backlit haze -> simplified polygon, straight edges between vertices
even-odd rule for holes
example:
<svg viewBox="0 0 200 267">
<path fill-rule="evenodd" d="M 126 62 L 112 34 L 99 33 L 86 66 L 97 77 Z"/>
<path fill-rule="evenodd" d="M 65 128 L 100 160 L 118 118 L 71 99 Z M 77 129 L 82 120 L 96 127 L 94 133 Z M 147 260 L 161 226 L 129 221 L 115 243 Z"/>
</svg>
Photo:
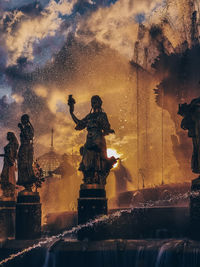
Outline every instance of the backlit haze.
<svg viewBox="0 0 200 267">
<path fill-rule="evenodd" d="M 107 113 L 111 126 L 115 130 L 115 134 L 107 136 L 107 147 L 117 151 L 133 178 L 133 183 L 128 185 L 128 189 L 133 190 L 142 187 L 142 181 L 138 170 L 142 169 L 145 176 L 145 187 L 154 186 L 163 183 L 169 183 L 189 181 L 194 177 L 190 169 L 190 161 L 192 150 L 192 143 L 180 126 L 181 117 L 177 117 L 178 103 L 189 102 L 193 98 L 199 96 L 200 76 L 198 72 L 199 66 L 197 59 L 200 55 L 199 40 L 199 14 L 200 6 L 199 1 L 181 0 L 93 0 L 59 0 L 42 0 L 38 1 L 26 0 L 1 0 L 0 5 L 0 134 L 1 153 L 6 143 L 6 131 L 14 131 L 19 136 L 17 125 L 23 112 L 28 114 L 35 129 L 35 158 L 49 151 L 51 139 L 51 128 L 54 128 L 54 149 L 57 153 L 78 154 L 80 146 L 85 143 L 86 131 L 74 131 L 75 126 L 68 112 L 67 99 L 68 95 L 72 94 L 76 101 L 75 112 L 78 118 L 83 118 L 90 110 L 90 100 L 92 95 L 99 94 L 103 101 L 103 109 Z M 111 171 L 108 181 L 108 197 L 114 196 L 114 176 Z M 80 185 L 80 178 L 73 177 L 73 182 Z M 76 202 L 78 191 L 73 198 Z M 196 18 L 191 19 L 196 10 Z"/>
</svg>

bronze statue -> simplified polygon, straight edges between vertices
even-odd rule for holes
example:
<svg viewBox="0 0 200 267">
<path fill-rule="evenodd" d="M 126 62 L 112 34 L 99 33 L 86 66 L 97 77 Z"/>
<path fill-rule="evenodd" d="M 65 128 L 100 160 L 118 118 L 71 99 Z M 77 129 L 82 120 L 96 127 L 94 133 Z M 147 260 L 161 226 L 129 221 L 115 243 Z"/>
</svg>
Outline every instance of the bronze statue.
<svg viewBox="0 0 200 267">
<path fill-rule="evenodd" d="M 1 154 L 0 156 L 3 156 L 4 158 L 4 162 L 2 171 L 1 176 L 1 187 L 3 191 L 3 197 L 9 197 L 14 198 L 15 196 L 16 179 L 15 175 L 16 167 L 17 151 L 19 146 L 17 139 L 14 133 L 12 132 L 8 132 L 7 135 L 7 139 L 9 142 L 4 148 L 4 154 Z"/>
<path fill-rule="evenodd" d="M 25 187 L 26 190 L 31 191 L 32 191 L 32 188 L 33 184 L 36 180 L 36 178 L 33 169 L 33 155 L 34 153 L 33 148 L 33 144 L 34 130 L 32 125 L 27 114 L 23 114 L 21 118 L 21 123 L 17 124 L 21 131 L 20 135 L 20 139 L 21 143 L 19 150 L 18 157 L 18 180 L 17 184 Z"/>
<path fill-rule="evenodd" d="M 115 132 L 110 127 L 106 113 L 102 109 L 102 100 L 98 95 L 92 96 L 91 101 L 91 105 L 92 107 L 90 113 L 84 118 L 80 120 L 74 115 L 74 107 L 75 101 L 71 94 L 68 100 L 68 104 L 70 109 L 70 113 L 72 118 L 76 124 L 75 130 L 82 130 L 86 128 L 88 132 L 86 142 L 84 146 L 80 148 L 80 153 L 82 156 L 82 160 L 78 169 L 83 172 L 84 178 L 83 180 L 85 184 L 97 184 L 106 185 L 106 179 L 111 169 L 116 162 L 116 159 L 113 157 L 109 159 L 107 156 L 105 136 Z"/>
<path fill-rule="evenodd" d="M 190 104 L 185 103 L 180 105 L 179 106 L 178 114 L 182 116 L 183 116 L 183 118 L 181 124 L 181 128 L 185 130 L 188 130 L 188 135 L 191 139 L 192 137 L 193 145 L 193 151 L 191 165 L 192 171 L 195 173 L 200 173 L 200 96 L 199 98 L 193 99 Z"/>
<path fill-rule="evenodd" d="M 123 192 L 127 191 L 127 182 L 133 183 L 131 175 L 129 171 L 122 162 L 122 160 L 120 159 L 118 159 L 118 166 L 114 169 L 113 170 L 115 178 L 115 191 L 116 195 L 117 195 Z"/>
</svg>

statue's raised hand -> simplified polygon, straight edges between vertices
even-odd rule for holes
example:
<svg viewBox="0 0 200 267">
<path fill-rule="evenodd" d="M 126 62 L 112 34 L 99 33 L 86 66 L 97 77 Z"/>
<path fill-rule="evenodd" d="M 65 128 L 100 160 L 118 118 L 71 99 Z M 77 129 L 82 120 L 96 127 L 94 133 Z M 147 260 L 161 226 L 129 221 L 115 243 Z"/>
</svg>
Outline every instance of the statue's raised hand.
<svg viewBox="0 0 200 267">
<path fill-rule="evenodd" d="M 18 123 L 18 128 L 23 129 L 23 125 L 20 123 Z"/>
<path fill-rule="evenodd" d="M 70 113 L 73 113 L 74 111 L 74 104 L 76 103 L 74 97 L 73 99 L 72 95 L 69 95 L 68 98 L 68 104 L 70 109 Z"/>
</svg>

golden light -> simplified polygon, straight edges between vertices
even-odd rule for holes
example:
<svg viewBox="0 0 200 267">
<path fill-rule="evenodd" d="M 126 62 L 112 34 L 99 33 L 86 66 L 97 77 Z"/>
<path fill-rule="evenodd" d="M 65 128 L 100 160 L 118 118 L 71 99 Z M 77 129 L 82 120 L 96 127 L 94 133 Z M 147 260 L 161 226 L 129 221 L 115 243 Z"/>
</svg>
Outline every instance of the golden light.
<svg viewBox="0 0 200 267">
<path fill-rule="evenodd" d="M 110 158 L 113 156 L 116 158 L 120 158 L 121 156 L 121 154 L 117 154 L 119 153 L 114 149 L 108 148 L 107 151 L 107 157 Z M 118 162 L 114 164 L 113 168 L 116 168 L 118 164 Z"/>
</svg>

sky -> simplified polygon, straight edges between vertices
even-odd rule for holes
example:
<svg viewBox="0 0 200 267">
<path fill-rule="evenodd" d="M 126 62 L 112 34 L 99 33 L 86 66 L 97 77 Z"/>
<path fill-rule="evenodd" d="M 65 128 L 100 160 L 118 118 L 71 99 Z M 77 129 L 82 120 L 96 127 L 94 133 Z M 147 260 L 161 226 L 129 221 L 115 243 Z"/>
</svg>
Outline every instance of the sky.
<svg viewBox="0 0 200 267">
<path fill-rule="evenodd" d="M 23 0 L 19 1 L 13 0 L 5 0 L 0 2 L 0 91 L 1 103 L 0 107 L 1 113 L 0 123 L 5 129 L 10 128 L 16 129 L 17 121 L 22 113 L 26 112 L 31 114 L 34 121 L 38 116 L 42 118 L 38 122 L 42 133 L 49 131 L 47 128 L 51 127 L 58 111 L 66 110 L 66 98 L 68 93 L 75 92 L 80 99 L 82 105 L 90 99 L 85 100 L 85 95 L 89 94 L 90 87 L 98 87 L 92 84 L 91 78 L 95 84 L 98 81 L 94 81 L 94 77 L 90 77 L 91 84 L 88 89 L 86 88 L 81 89 L 78 80 L 84 79 L 85 71 L 87 69 L 89 75 L 95 76 L 94 72 L 103 71 L 98 69 L 97 64 L 99 64 L 97 57 L 104 53 L 112 54 L 111 59 L 115 54 L 124 61 L 129 61 L 133 58 L 134 44 L 138 34 L 136 34 L 138 22 L 141 22 L 163 3 L 159 1 L 94 1 L 60 0 L 62 1 L 47 0 L 39 1 Z M 94 67 L 98 70 L 91 70 L 88 65 L 84 66 L 84 56 L 89 63 L 93 61 Z M 113 71 L 116 75 L 117 70 L 115 70 L 110 66 Z M 43 117 L 46 117 L 45 124 Z M 48 121 L 50 125 L 45 125 Z M 82 93 L 85 89 L 86 94 Z"/>
</svg>

